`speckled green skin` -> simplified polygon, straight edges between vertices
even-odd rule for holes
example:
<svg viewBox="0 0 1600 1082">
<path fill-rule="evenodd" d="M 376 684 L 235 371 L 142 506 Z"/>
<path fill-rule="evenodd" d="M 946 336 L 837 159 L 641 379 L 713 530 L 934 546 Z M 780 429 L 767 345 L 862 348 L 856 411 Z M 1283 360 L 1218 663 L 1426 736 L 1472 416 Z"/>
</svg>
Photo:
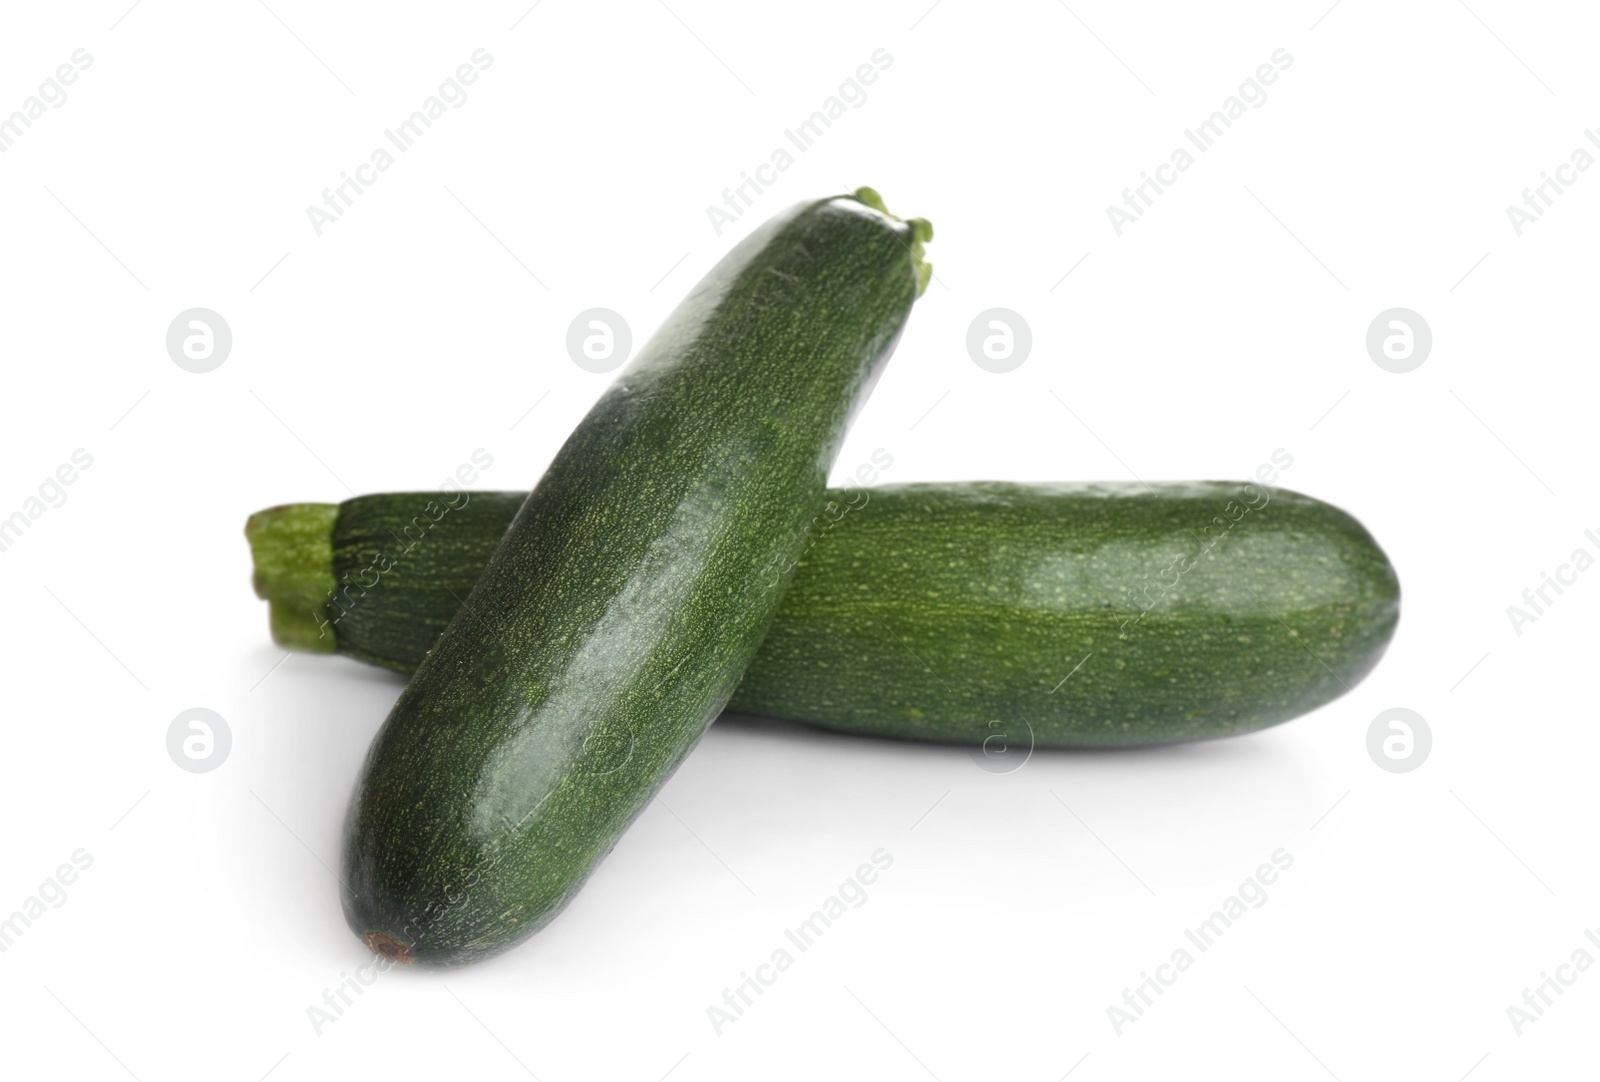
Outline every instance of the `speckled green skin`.
<svg viewBox="0 0 1600 1082">
<path fill-rule="evenodd" d="M 331 528 L 331 570 L 340 587 L 330 600 L 325 594 L 307 617 L 329 625 L 338 652 L 365 662 L 408 673 L 415 671 L 470 593 L 528 494 L 463 492 L 401 493 L 355 498 L 337 506 L 337 517 Z"/>
<path fill-rule="evenodd" d="M 896 342 L 917 292 L 916 229 L 846 196 L 793 207 L 741 242 L 696 286 L 572 434 L 518 514 L 463 607 L 409 683 L 370 749 L 347 816 L 343 865 L 345 917 L 370 946 L 414 962 L 465 963 L 504 951 L 555 917 L 682 760 L 727 701 L 765 632 L 822 499 L 826 476 L 851 413 Z"/>
<path fill-rule="evenodd" d="M 1004 735 L 1044 746 L 1119 746 L 1227 735 L 1279 723 L 1325 704 L 1359 681 L 1379 659 L 1397 626 L 1399 586 L 1390 563 L 1362 525 L 1338 508 L 1287 490 L 1209 482 L 1155 485 L 970 483 L 830 491 L 828 500 L 845 511 L 808 552 L 728 709 L 895 738 L 977 743 Z M 415 669 L 470 590 L 524 497 L 519 493 L 473 493 L 469 507 L 442 520 L 337 625 L 338 651 L 402 671 Z M 343 578 L 398 550 L 393 537 L 419 509 L 446 494 L 409 493 L 360 497 L 341 504 L 331 543 L 333 570 Z M 1186 572 L 1173 564 L 1214 537 L 1217 542 Z"/>
<path fill-rule="evenodd" d="M 1174 484 L 908 485 L 879 490 L 808 555 L 736 697 L 735 708 L 861 734 L 939 741 L 1085 747 L 1153 744 L 1246 732 L 1288 720 L 1334 699 L 1367 674 L 1386 648 L 1398 620 L 1399 583 L 1384 553 L 1358 521 L 1337 508 L 1294 492 L 1236 483 L 1199 482 Z"/>
</svg>

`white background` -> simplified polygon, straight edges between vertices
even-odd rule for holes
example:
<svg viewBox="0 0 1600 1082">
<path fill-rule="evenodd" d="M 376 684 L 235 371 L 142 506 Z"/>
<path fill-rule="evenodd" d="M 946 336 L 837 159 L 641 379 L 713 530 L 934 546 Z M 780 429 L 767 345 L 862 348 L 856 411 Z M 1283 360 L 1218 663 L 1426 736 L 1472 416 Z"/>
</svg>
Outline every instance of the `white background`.
<svg viewBox="0 0 1600 1082">
<path fill-rule="evenodd" d="M 909 3 L 515 2 L 460 5 L 123 1 L 7 8 L 0 18 L 0 115 L 19 106 L 79 47 L 93 64 L 0 158 L 6 397 L 0 518 L 17 510 L 76 448 L 94 462 L 0 559 L 6 691 L 0 916 L 22 905 L 80 848 L 94 863 L 0 957 L 1 1058 L 10 1074 L 153 1079 L 404 1077 L 690 1079 L 1518 1078 L 1591 1074 L 1600 973 L 1588 971 L 1519 1037 L 1506 1012 L 1600 928 L 1593 647 L 1600 573 L 1587 573 L 1519 637 L 1505 611 L 1600 528 L 1592 487 L 1596 169 L 1518 236 L 1505 212 L 1599 127 L 1594 14 L 1577 4 L 1312 4 Z M 561 918 L 520 949 L 468 970 L 385 973 L 320 1033 L 307 1012 L 367 958 L 337 906 L 338 825 L 360 756 L 402 685 L 391 674 L 274 649 L 250 584 L 244 517 L 272 503 L 436 486 L 479 447 L 494 457 L 478 488 L 527 488 L 612 377 L 580 371 L 562 344 L 571 317 L 595 305 L 622 312 L 639 342 L 740 235 L 789 203 L 866 184 L 936 225 L 933 284 L 840 458 L 840 476 L 882 446 L 895 458 L 884 481 L 1244 478 L 1280 447 L 1294 457 L 1281 483 L 1348 508 L 1380 539 L 1404 583 L 1404 614 L 1388 657 L 1355 692 L 1303 719 L 1245 738 L 1152 751 L 1038 754 L 1012 774 L 981 771 L 964 750 L 860 740 L 745 719 L 720 721 Z M 1279 847 L 1295 860 L 1267 897 L 1119 1036 L 1106 1012 Z M 719 1036 L 706 1012 L 878 848 L 894 858 L 869 895 Z M 305 213 L 479 47 L 494 58 L 468 94 L 320 237 Z M 1119 238 L 1105 212 L 1280 47 L 1294 62 L 1250 111 Z M 705 213 L 880 47 L 894 59 L 866 95 L 720 237 Z M 1363 344 L 1374 315 L 1397 305 L 1422 313 L 1436 339 L 1427 363 L 1405 376 L 1381 371 Z M 1014 373 L 981 371 L 963 345 L 973 316 L 998 305 L 1028 320 L 1034 350 Z M 1400 705 L 1428 719 L 1435 746 L 1414 773 L 1381 771 L 1365 750 L 1371 719 Z M 167 324 L 197 305 L 226 318 L 235 344 L 220 369 L 191 375 L 166 355 Z M 173 717 L 199 705 L 226 717 L 234 746 L 214 773 L 178 770 L 164 744 Z"/>
</svg>

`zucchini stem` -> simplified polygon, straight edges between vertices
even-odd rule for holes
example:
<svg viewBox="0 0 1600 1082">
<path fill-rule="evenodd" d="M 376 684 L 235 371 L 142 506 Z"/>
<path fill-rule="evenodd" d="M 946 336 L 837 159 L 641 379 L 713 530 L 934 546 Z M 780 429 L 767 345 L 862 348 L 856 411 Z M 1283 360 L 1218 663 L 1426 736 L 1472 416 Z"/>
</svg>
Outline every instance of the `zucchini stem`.
<svg viewBox="0 0 1600 1082">
<path fill-rule="evenodd" d="M 303 503 L 282 505 L 257 512 L 249 517 L 244 533 L 250 544 L 254 567 L 253 584 L 257 596 L 269 602 L 269 623 L 273 640 L 285 649 L 318 653 L 335 653 L 338 647 L 333 625 L 324 617 L 326 600 L 336 586 L 333 568 L 332 533 L 339 509 L 336 504 Z"/>
<path fill-rule="evenodd" d="M 910 248 L 914 270 L 918 280 L 917 296 L 922 297 L 932 277 L 932 267 L 925 257 L 925 244 L 933 239 L 933 227 L 927 219 L 921 218 L 902 219 L 890 212 L 880 194 L 874 188 L 863 186 L 853 193 L 857 200 L 896 221 L 901 221 L 911 227 L 912 241 Z"/>
</svg>

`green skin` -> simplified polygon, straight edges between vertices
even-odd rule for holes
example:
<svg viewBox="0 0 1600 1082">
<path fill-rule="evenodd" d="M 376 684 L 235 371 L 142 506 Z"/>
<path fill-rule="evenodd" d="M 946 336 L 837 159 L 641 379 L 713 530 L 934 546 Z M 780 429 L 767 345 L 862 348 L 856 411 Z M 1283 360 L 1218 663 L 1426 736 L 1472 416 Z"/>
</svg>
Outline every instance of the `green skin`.
<svg viewBox="0 0 1600 1082">
<path fill-rule="evenodd" d="M 771 220 L 734 248 L 690 293 L 575 430 L 512 522 L 459 613 L 417 670 L 369 750 L 344 826 L 343 905 L 349 924 L 373 950 L 399 960 L 455 965 L 488 957 L 521 942 L 555 917 L 681 762 L 724 706 L 764 635 L 824 494 L 826 476 L 852 413 L 893 348 L 927 272 L 918 258 L 927 223 L 894 219 L 868 190 L 801 205 Z"/>
<path fill-rule="evenodd" d="M 833 491 L 813 526 L 810 547 L 728 709 L 876 736 L 985 745 L 996 756 L 1015 745 L 1089 747 L 1152 744 L 1248 732 L 1320 707 L 1357 683 L 1381 658 L 1398 620 L 1399 585 L 1387 558 L 1359 522 L 1335 507 L 1287 490 L 1235 483 L 1170 484 L 929 484 Z M 342 593 L 296 610 L 293 639 L 403 672 L 413 671 L 459 608 L 525 496 L 521 493 L 374 494 L 335 505 L 292 505 L 257 514 L 250 528 L 258 567 L 271 566 L 285 583 L 257 572 L 275 606 L 305 580 L 347 583 Z M 325 530 L 319 565 L 294 563 L 306 542 L 301 517 Z"/>
<path fill-rule="evenodd" d="M 1096 747 L 1154 744 L 1243 733 L 1283 722 L 1331 701 L 1363 678 L 1381 658 L 1399 618 L 1399 585 L 1388 559 L 1360 523 L 1337 508 L 1298 493 L 1236 483 L 1196 482 L 1149 486 L 1116 484 L 902 486 L 882 491 L 809 555 L 737 696 L 737 708 L 760 715 L 795 718 L 853 733 L 984 745 L 1001 753 L 1014 745 Z"/>
</svg>

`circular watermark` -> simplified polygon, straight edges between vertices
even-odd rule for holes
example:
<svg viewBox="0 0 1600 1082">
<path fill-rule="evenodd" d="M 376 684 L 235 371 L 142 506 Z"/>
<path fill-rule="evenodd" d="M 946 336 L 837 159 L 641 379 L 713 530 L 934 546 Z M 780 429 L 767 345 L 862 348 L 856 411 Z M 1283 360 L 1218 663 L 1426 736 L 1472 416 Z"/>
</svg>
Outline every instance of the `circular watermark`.
<svg viewBox="0 0 1600 1082">
<path fill-rule="evenodd" d="M 979 313 L 972 321 L 967 331 L 966 344 L 969 355 L 975 364 L 988 372 L 1001 374 L 1013 371 L 1023 365 L 1031 350 L 1031 330 L 1026 320 L 1015 311 L 1004 308 L 992 308 Z"/>
<path fill-rule="evenodd" d="M 215 711 L 204 708 L 192 708 L 179 713 L 169 725 L 166 736 L 167 750 L 174 763 L 181 768 L 192 773 L 205 773 L 216 769 L 226 760 L 231 750 L 231 731 L 225 719 Z"/>
<path fill-rule="evenodd" d="M 1034 735 L 1030 724 L 1025 721 L 1013 723 L 1009 726 L 999 721 L 990 721 L 986 727 L 983 741 L 968 748 L 968 755 L 979 768 L 990 773 L 1005 774 L 1017 771 L 1029 760 L 1034 749 Z"/>
<path fill-rule="evenodd" d="M 231 329 L 225 319 L 215 311 L 205 308 L 192 308 L 179 313 L 171 322 L 166 332 L 166 344 L 169 355 L 177 366 L 191 373 L 200 374 L 212 372 L 223 364 L 231 351 L 232 341 Z"/>
<path fill-rule="evenodd" d="M 1380 768 L 1393 773 L 1407 773 L 1420 767 L 1429 756 L 1432 744 L 1431 730 L 1425 719 L 1415 711 L 1404 708 L 1390 708 L 1376 716 L 1369 727 L 1366 738 L 1367 749 L 1371 758 Z"/>
<path fill-rule="evenodd" d="M 631 331 L 625 319 L 615 311 L 604 308 L 591 308 L 579 313 L 569 325 L 566 336 L 566 346 L 570 357 L 580 368 L 593 373 L 607 373 L 621 367 L 630 355 L 632 342 Z"/>
<path fill-rule="evenodd" d="M 1397 374 L 1409 373 L 1420 367 L 1431 353 L 1432 333 L 1427 321 L 1418 313 L 1408 308 L 1392 308 L 1379 313 L 1370 324 L 1366 336 L 1367 349 L 1374 363 L 1386 371 Z"/>
</svg>

